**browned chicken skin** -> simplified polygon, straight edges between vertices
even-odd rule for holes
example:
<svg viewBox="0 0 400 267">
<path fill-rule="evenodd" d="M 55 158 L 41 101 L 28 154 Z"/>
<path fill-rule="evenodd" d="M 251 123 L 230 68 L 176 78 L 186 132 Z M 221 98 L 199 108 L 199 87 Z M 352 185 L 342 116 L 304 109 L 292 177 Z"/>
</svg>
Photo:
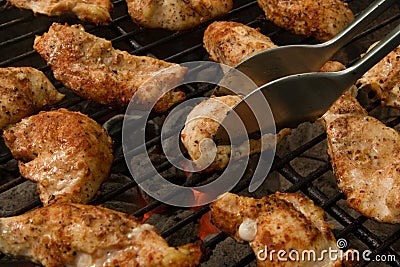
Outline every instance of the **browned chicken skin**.
<svg viewBox="0 0 400 267">
<path fill-rule="evenodd" d="M 383 105 L 395 107 L 400 109 L 400 45 L 390 53 L 368 71 L 359 79 L 357 83 L 361 86 L 368 86 L 372 88 L 376 93 L 378 97 L 382 100 Z"/>
<path fill-rule="evenodd" d="M 213 223 L 221 230 L 239 242 L 248 241 L 257 257 L 257 262 L 258 266 L 340 266 L 341 259 L 333 263 L 326 254 L 322 261 L 304 260 L 299 256 L 299 261 L 291 261 L 287 254 L 293 250 L 297 250 L 301 256 L 303 250 L 313 250 L 319 258 L 323 250 L 340 250 L 337 246 L 336 241 L 331 231 L 331 226 L 324 221 L 324 213 L 323 209 L 315 205 L 312 200 L 299 194 L 279 192 L 259 199 L 235 195 L 231 193 L 224 194 L 211 205 L 211 214 Z M 267 254 L 272 251 L 278 252 L 280 250 L 286 251 L 286 256 L 287 261 L 278 261 L 277 253 L 273 254 Z M 346 259 L 353 259 L 349 257 Z"/>
<path fill-rule="evenodd" d="M 92 23 L 97 24 L 106 24 L 111 21 L 111 17 L 110 13 L 113 7 L 113 6 L 110 0 L 6 0 L 11 4 L 19 8 L 32 10 L 35 14 L 37 13 L 46 15 L 51 16 L 59 16 L 67 14 L 73 14 L 83 21 Z"/>
<path fill-rule="evenodd" d="M 6 218 L 0 218 L 0 251 L 6 254 L 28 258 L 47 267 L 71 266 L 82 267 L 94 266 L 98 267 L 133 266 L 176 266 L 188 267 L 198 265 L 203 252 L 199 245 L 191 243 L 180 247 L 170 247 L 167 243 L 155 230 L 151 225 L 140 223 L 135 217 L 108 209 L 102 207 L 68 203 L 56 203 L 46 207 L 37 209 L 23 215 Z"/>
<path fill-rule="evenodd" d="M 40 71 L 30 67 L 9 67 L 7 68 L 0 68 L 0 106 L 1 110 L 0 115 L 0 129 L 2 129 L 8 125 L 17 122 L 25 117 L 33 114 L 48 106 L 56 103 L 62 99 L 64 95 L 58 92 L 44 74 Z"/>
<path fill-rule="evenodd" d="M 237 65 L 242 61 L 258 52 L 272 48 L 277 46 L 272 42 L 270 38 L 264 35 L 255 29 L 237 22 L 223 21 L 217 21 L 209 25 L 204 33 L 203 41 L 205 49 L 206 49 L 210 56 L 211 60 L 228 65 L 233 67 Z"/>
<path fill-rule="evenodd" d="M 293 0 L 289 1 L 275 0 L 258 0 L 258 4 L 264 11 L 267 19 L 271 21 L 278 26 L 300 35 L 312 36 L 322 42 L 332 39 L 336 35 L 350 23 L 354 18 L 353 12 L 349 9 L 347 4 L 339 0 Z"/>
<path fill-rule="evenodd" d="M 92 119 L 78 112 L 72 112 L 65 109 L 60 109 L 41 113 L 24 119 L 20 122 L 4 131 L 5 142 L 16 159 L 20 160 L 19 165 L 20 172 L 22 176 L 37 183 L 37 189 L 41 200 L 45 206 L 54 201 L 68 201 L 76 203 L 87 203 L 97 192 L 101 184 L 109 176 L 113 159 L 111 140 L 105 129 Z"/>
<path fill-rule="evenodd" d="M 233 0 L 127 0 L 128 11 L 133 20 L 140 25 L 151 28 L 162 28 L 175 31 L 176 30 L 183 30 L 192 28 L 213 18 L 221 16 L 229 12 L 232 8 L 233 4 Z"/>
<path fill-rule="evenodd" d="M 187 69 L 175 64 L 144 56 L 136 56 L 113 48 L 111 42 L 88 33 L 79 25 L 70 26 L 54 23 L 44 35 L 36 37 L 34 47 L 47 62 L 53 71 L 55 78 L 82 97 L 98 103 L 118 108 L 127 106 L 135 93 L 139 103 L 145 104 L 151 102 L 155 102 L 157 94 L 183 80 Z M 154 110 L 161 112 L 165 111 L 174 104 L 181 101 L 185 98 L 185 94 L 179 90 L 173 90 L 165 94 L 157 103 Z M 157 82 L 144 85 L 149 79 L 157 75 L 161 71 L 166 71 L 158 77 Z"/>
<path fill-rule="evenodd" d="M 347 197 L 347 205 L 368 217 L 382 222 L 395 223 L 400 223 L 400 134 L 395 130 L 386 126 L 378 120 L 369 116 L 353 96 L 348 91 L 333 104 L 331 108 L 323 115 L 328 143 L 328 152 L 339 187 Z"/>
</svg>

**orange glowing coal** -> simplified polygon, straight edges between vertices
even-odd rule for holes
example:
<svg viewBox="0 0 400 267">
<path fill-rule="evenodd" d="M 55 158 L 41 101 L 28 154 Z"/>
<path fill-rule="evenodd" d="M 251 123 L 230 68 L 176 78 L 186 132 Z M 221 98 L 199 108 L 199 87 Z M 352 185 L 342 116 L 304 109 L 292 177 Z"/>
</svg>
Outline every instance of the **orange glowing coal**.
<svg viewBox="0 0 400 267">
<path fill-rule="evenodd" d="M 210 211 L 201 216 L 198 222 L 199 224 L 199 230 L 197 234 L 198 237 L 202 240 L 203 240 L 209 235 L 215 234 L 221 232 L 217 227 L 212 224 L 211 219 L 211 213 Z M 200 204 L 207 196 L 204 192 L 201 192 L 194 189 L 192 189 L 195 201 Z M 190 209 L 195 210 L 199 208 L 200 207 L 193 207 Z"/>
<path fill-rule="evenodd" d="M 148 212 L 144 214 L 142 219 L 142 223 L 145 223 L 151 216 L 154 212 L 155 211 L 151 211 L 149 212 Z"/>
<path fill-rule="evenodd" d="M 215 234 L 221 232 L 217 227 L 212 224 L 211 219 L 211 212 L 206 212 L 199 220 L 199 231 L 197 234 L 198 237 L 202 240 L 203 240 L 209 235 Z"/>
</svg>

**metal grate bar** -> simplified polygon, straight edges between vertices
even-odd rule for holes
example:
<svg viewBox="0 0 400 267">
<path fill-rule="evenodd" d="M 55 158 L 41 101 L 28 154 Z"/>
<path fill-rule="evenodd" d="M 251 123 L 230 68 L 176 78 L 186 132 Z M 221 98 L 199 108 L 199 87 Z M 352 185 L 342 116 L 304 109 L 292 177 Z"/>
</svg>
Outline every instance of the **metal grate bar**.
<svg viewBox="0 0 400 267">
<path fill-rule="evenodd" d="M 8 22 L 1 24 L 0 25 L 0 30 L 2 30 L 11 26 L 16 25 L 29 20 L 33 18 L 33 17 L 34 16 L 31 15 L 23 17 L 8 21 Z"/>
<path fill-rule="evenodd" d="M 0 186 L 0 194 L 20 184 L 26 181 L 26 179 L 20 176 L 20 177 L 17 178 L 12 180 L 9 182 Z"/>
<path fill-rule="evenodd" d="M 172 42 L 175 39 L 184 35 L 191 34 L 194 30 L 207 28 L 206 27 L 210 24 L 209 23 L 205 23 L 205 24 L 199 26 L 195 29 L 191 31 L 186 31 L 176 32 L 150 44 L 143 46 L 140 48 L 129 52 L 129 53 L 134 54 L 139 54 L 144 52 L 152 48 L 161 46 L 162 45 L 166 43 Z M 232 10 L 226 15 L 218 19 L 222 20 L 230 15 L 248 8 L 257 4 L 257 1 L 253 1 L 249 3 Z"/>
<path fill-rule="evenodd" d="M 162 237 L 163 236 L 165 238 L 169 236 L 188 224 L 193 222 L 197 219 L 199 218 L 210 210 L 208 206 L 204 206 L 196 210 L 190 214 L 190 215 L 176 223 L 176 224 L 160 233 Z"/>
<path fill-rule="evenodd" d="M 41 203 L 39 199 L 34 199 L 36 200 L 32 200 L 28 205 L 18 209 L 14 210 L 10 212 L 6 212 L 1 214 L 1 217 L 9 217 L 19 215 L 27 212 L 33 209 L 37 208 L 41 206 Z"/>
<path fill-rule="evenodd" d="M 395 255 L 398 259 L 398 254 L 389 247 L 392 244 L 399 239 L 400 230 L 395 233 L 396 234 L 391 235 L 388 241 L 382 242 L 372 233 L 362 225 L 367 219 L 365 216 L 360 216 L 356 219 L 354 219 L 339 207 L 333 203 L 341 199 L 342 194 L 340 193 L 336 194 L 333 199 L 326 196 L 316 188 L 307 183 L 319 177 L 326 172 L 327 167 L 322 167 L 317 170 L 306 177 L 302 177 L 296 173 L 294 175 L 294 170 L 285 168 L 279 172 L 289 180 L 300 180 L 300 182 L 295 183 L 288 189 L 284 191 L 289 192 L 295 192 L 300 189 L 307 195 L 322 207 L 323 207 L 325 211 L 334 216 L 341 223 L 346 226 L 338 235 L 338 237 L 344 236 L 356 232 L 357 237 L 375 251 L 370 255 L 374 256 L 386 252 L 390 255 Z M 244 257 L 236 264 L 233 266 L 244 266 L 255 260 L 255 255 L 252 252 Z M 400 266 L 396 261 L 395 263 L 391 263 L 392 266 Z M 315 193 L 310 194 L 310 191 L 315 191 Z M 298 184 L 304 185 L 302 187 Z M 363 264 L 369 264 L 364 262 Z M 376 238 L 371 238 L 373 236 Z"/>
<path fill-rule="evenodd" d="M 339 222 L 346 227 L 350 226 L 348 233 L 352 233 L 356 235 L 358 239 L 364 242 L 368 247 L 372 249 L 376 249 L 382 242 L 378 237 L 361 224 L 368 219 L 361 215 L 358 219 L 354 220 L 349 214 L 339 207 L 333 204 L 329 209 L 325 209 L 325 211 L 332 215 Z M 303 188 L 302 191 L 312 199 L 319 205 L 324 206 L 324 202 L 330 199 L 326 196 L 315 187 L 310 185 L 310 186 Z M 292 173 L 296 171 L 289 169 L 284 168 L 280 173 L 285 176 L 288 180 L 297 180 L 300 175 Z M 387 248 L 390 253 L 397 254 L 394 251 L 386 246 L 386 250 Z"/>
</svg>

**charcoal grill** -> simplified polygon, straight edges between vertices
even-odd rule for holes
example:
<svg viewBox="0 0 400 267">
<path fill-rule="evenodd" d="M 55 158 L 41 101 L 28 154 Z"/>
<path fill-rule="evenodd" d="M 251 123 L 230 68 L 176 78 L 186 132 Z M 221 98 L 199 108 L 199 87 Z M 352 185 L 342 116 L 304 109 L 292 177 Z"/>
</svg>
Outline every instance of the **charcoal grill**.
<svg viewBox="0 0 400 267">
<path fill-rule="evenodd" d="M 45 16 L 35 16 L 29 11 L 7 8 L 5 0 L 0 0 L 0 67 L 15 66 L 33 66 L 43 71 L 60 91 L 66 93 L 67 97 L 54 107 L 62 107 L 83 112 L 107 127 L 113 139 L 115 158 L 111 177 L 103 186 L 100 193 L 90 204 L 101 204 L 108 207 L 132 214 L 140 218 L 149 217 L 148 222 L 154 224 L 171 245 L 176 245 L 197 240 L 198 220 L 210 210 L 208 206 L 192 209 L 181 209 L 173 207 L 166 207 L 160 202 L 143 197 L 125 164 L 121 146 L 121 111 L 113 110 L 84 100 L 72 93 L 53 78 L 50 70 L 32 47 L 34 36 L 45 32 L 53 21 L 73 24 L 81 22 L 69 17 L 49 18 Z M 304 123 L 279 145 L 271 173 L 262 187 L 252 195 L 259 197 L 274 191 L 302 192 L 326 210 L 328 222 L 335 225 L 334 233 L 337 238 L 344 238 L 349 242 L 348 247 L 364 250 L 368 249 L 372 251 L 371 258 L 378 254 L 391 259 L 385 263 L 360 261 L 360 266 L 368 265 L 373 266 L 380 264 L 392 266 L 400 266 L 400 225 L 391 225 L 374 222 L 346 207 L 343 194 L 338 191 L 326 153 L 326 138 L 320 123 Z M 107 26 L 84 25 L 87 31 L 98 36 L 112 40 L 114 47 L 124 50 L 136 55 L 146 55 L 173 62 L 180 63 L 191 61 L 208 60 L 208 56 L 202 45 L 203 33 L 209 22 L 189 31 L 173 32 L 156 29 L 141 28 L 130 20 L 124 0 L 114 0 L 113 22 Z M 0 145 L 0 217 L 19 215 L 41 205 L 33 184 L 20 177 L 16 163 L 2 141 Z M 246 0 L 236 0 L 232 12 L 219 19 L 242 22 L 253 27 L 257 27 L 279 45 L 302 43 L 315 43 L 314 39 L 294 35 L 279 28 L 266 21 L 256 1 Z M 255 266 L 255 257 L 247 245 L 238 244 L 221 233 L 210 235 L 203 240 L 207 254 L 201 266 Z M 386 34 L 391 29 L 400 22 L 400 2 L 387 11 L 370 27 L 353 39 L 353 41 L 337 53 L 334 58 L 347 65 L 351 64 L 370 44 Z M 194 174 L 189 177 L 174 168 L 159 152 L 160 134 L 159 129 L 165 115 L 153 114 L 149 121 L 149 138 L 146 144 L 156 164 L 158 171 L 180 183 L 193 184 L 213 177 L 218 174 Z M 376 116 L 395 128 L 400 124 L 400 112 L 391 109 L 381 108 L 368 91 L 360 95 L 361 99 L 372 115 Z M 211 87 L 202 85 L 184 86 L 190 98 L 209 94 Z M 28 266 L 32 264 L 22 260 L 8 257 L 0 253 L 0 266 Z M 350 0 L 348 5 L 356 14 L 372 1 Z M 246 177 L 251 175 L 251 163 L 243 180 L 233 190 L 238 193 L 246 194 Z"/>
</svg>

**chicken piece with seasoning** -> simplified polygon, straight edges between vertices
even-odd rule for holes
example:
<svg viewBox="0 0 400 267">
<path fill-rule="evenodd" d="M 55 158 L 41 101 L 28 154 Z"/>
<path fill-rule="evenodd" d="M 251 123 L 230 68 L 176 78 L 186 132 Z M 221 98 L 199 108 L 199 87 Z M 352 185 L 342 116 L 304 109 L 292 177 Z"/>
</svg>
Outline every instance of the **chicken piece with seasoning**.
<svg viewBox="0 0 400 267">
<path fill-rule="evenodd" d="M 354 18 L 353 12 L 349 8 L 347 3 L 339 0 L 293 0 L 289 1 L 273 0 L 258 0 L 259 6 L 264 10 L 266 18 L 278 26 L 299 35 L 311 36 L 322 42 L 330 40 L 346 27 Z"/>
<path fill-rule="evenodd" d="M 209 26 L 206 30 L 203 37 L 203 44 L 209 55 L 211 60 L 234 67 L 246 59 L 260 52 L 277 47 L 270 38 L 262 34 L 258 30 L 242 24 L 241 23 L 224 21 L 219 21 L 211 24 Z M 332 72 L 345 69 L 345 66 L 339 62 L 335 61 L 327 61 L 320 70 L 323 72 Z"/>
<path fill-rule="evenodd" d="M 145 56 L 136 56 L 113 48 L 111 42 L 87 33 L 81 25 L 75 25 L 71 26 L 54 23 L 44 35 L 35 37 L 34 48 L 46 61 L 54 73 L 54 77 L 83 98 L 91 100 L 97 103 L 106 105 L 116 108 L 126 108 L 135 94 L 136 103 L 146 105 L 155 102 L 154 112 L 164 112 L 175 104 L 184 100 L 185 96 L 184 92 L 173 88 L 184 79 L 187 69 L 176 64 Z"/>
<path fill-rule="evenodd" d="M 148 224 L 142 224 L 134 217 L 102 207 L 68 203 L 56 203 L 46 207 L 40 208 L 19 216 L 4 218 L 0 218 L 0 251 L 8 255 L 27 258 L 46 267 L 72 266 L 77 267 L 99 266 L 104 267 L 133 267 L 164 266 L 189 267 L 198 265 L 202 256 L 201 243 L 191 243 L 177 247 L 170 247 L 166 241 L 158 234 L 154 227 Z"/>
<path fill-rule="evenodd" d="M 205 48 L 209 54 L 211 60 L 233 67 L 237 65 L 245 59 L 259 52 L 272 48 L 277 47 L 271 40 L 270 38 L 262 34 L 258 30 L 237 22 L 223 21 L 216 21 L 208 26 L 204 33 L 203 42 Z"/>
<path fill-rule="evenodd" d="M 112 21 L 110 13 L 113 8 L 113 5 L 110 0 L 39 0 L 6 0 L 11 4 L 19 8 L 24 9 L 32 10 L 36 14 L 43 14 L 49 16 L 59 16 L 73 14 L 79 19 L 86 22 L 103 25 L 107 24 Z"/>
<path fill-rule="evenodd" d="M 229 12 L 233 6 L 233 0 L 227 0 L 164 0 L 127 0 L 128 11 L 133 20 L 140 25 L 149 28 L 161 28 L 174 31 L 190 29 L 195 27 L 200 24 L 217 17 L 219 17 Z"/>
<path fill-rule="evenodd" d="M 249 149 L 246 148 L 245 144 L 239 144 L 235 149 L 235 154 L 231 157 L 232 147 L 229 145 L 219 145 L 214 148 L 212 141 L 207 143 L 207 140 L 212 140 L 217 132 L 221 122 L 232 108 L 242 100 L 242 97 L 237 95 L 227 95 L 225 96 L 212 96 L 211 98 L 204 100 L 194 107 L 188 115 L 186 119 L 185 125 L 181 132 L 181 140 L 189 155 L 194 162 L 194 166 L 199 170 L 206 172 L 213 171 L 223 171 L 231 159 L 239 159 L 245 156 L 254 154 L 275 147 L 276 142 L 280 142 L 284 137 L 290 133 L 290 129 L 283 129 L 277 135 L 266 134 L 259 139 L 249 139 Z"/>
<path fill-rule="evenodd" d="M 111 139 L 104 128 L 95 121 L 80 112 L 74 112 L 62 109 L 38 113 L 39 114 L 26 118 L 3 132 L 5 142 L 15 158 L 19 160 L 19 169 L 22 176 L 37 183 L 37 190 L 42 203 L 46 205 L 58 201 L 64 201 L 76 203 L 88 203 L 97 192 L 103 182 L 109 176 L 113 159 Z"/>
<path fill-rule="evenodd" d="M 380 98 L 383 105 L 398 108 L 400 108 L 400 46 L 392 51 L 367 72 L 357 81 L 357 85 L 361 87 L 370 87 L 377 95 Z"/>
<path fill-rule="evenodd" d="M 324 251 L 333 250 L 340 251 L 329 224 L 325 222 L 323 209 L 315 205 L 312 200 L 302 195 L 294 193 L 277 193 L 258 199 L 228 193 L 224 194 L 210 205 L 212 222 L 222 231 L 239 242 L 248 242 L 256 255 L 258 266 L 327 266 L 347 266 L 353 259 L 352 254 L 333 261 Z M 308 260 L 307 256 L 303 258 L 304 251 L 308 252 L 312 251 L 317 260 Z M 277 253 L 284 250 L 284 253 Z"/>
<path fill-rule="evenodd" d="M 328 152 L 334 173 L 339 187 L 347 197 L 347 205 L 365 216 L 381 222 L 394 223 L 400 223 L 400 135 L 395 129 L 388 127 L 377 119 L 368 115 L 366 111 L 349 91 L 339 98 L 323 116 L 328 144 Z"/>
<path fill-rule="evenodd" d="M 42 72 L 36 69 L 29 67 L 10 67 L 6 68 L 0 68 L 0 106 L 1 110 L 0 115 L 0 130 L 11 124 L 18 122 L 23 118 L 31 115 L 43 109 L 60 101 L 65 96 L 56 90 L 52 84 Z"/>
<path fill-rule="evenodd" d="M 191 158 L 195 163 L 197 168 L 202 169 L 207 167 L 206 171 L 219 170 L 223 170 L 229 162 L 231 148 L 228 146 L 218 146 L 215 152 L 212 147 L 212 143 L 203 142 L 205 141 L 203 140 L 212 139 L 217 130 L 220 125 L 218 121 L 222 121 L 228 111 L 241 101 L 242 97 L 235 95 L 227 95 L 229 96 L 214 97 L 204 100 L 194 107 L 187 117 L 184 127 L 181 132 L 181 140 L 188 152 Z M 214 158 L 214 151 L 215 153 L 215 160 Z"/>
</svg>

